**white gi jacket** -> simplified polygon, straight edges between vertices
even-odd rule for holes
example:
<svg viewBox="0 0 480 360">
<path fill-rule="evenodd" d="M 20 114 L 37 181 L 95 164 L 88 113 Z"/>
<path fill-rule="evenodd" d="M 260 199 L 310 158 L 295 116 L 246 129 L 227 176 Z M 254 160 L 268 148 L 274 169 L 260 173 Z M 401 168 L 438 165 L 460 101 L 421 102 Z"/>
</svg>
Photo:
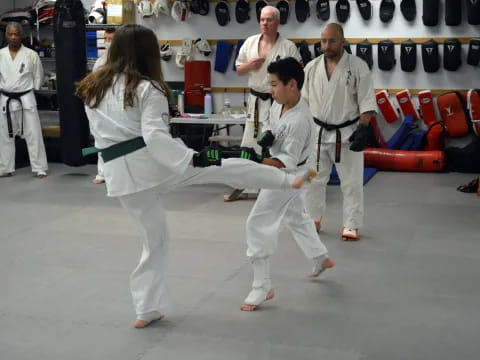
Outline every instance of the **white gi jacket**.
<svg viewBox="0 0 480 360">
<path fill-rule="evenodd" d="M 92 67 L 92 72 L 96 71 L 100 67 L 104 65 L 105 65 L 108 56 L 108 52 L 106 51 L 105 53 L 98 58 L 97 59 L 94 64 L 93 69 Z"/>
<path fill-rule="evenodd" d="M 267 58 L 259 69 L 249 72 L 248 85 L 253 90 L 263 93 L 270 93 L 269 76 L 267 70 L 270 63 L 281 58 L 293 57 L 300 61 L 301 57 L 294 43 L 278 35 L 277 41 L 271 50 Z M 256 142 L 256 138 L 262 130 L 262 123 L 268 119 L 271 103 L 270 99 L 266 100 L 262 100 L 250 93 L 248 99 L 248 106 L 247 111 L 248 115 L 245 127 L 241 146 L 252 147 L 257 151 L 261 151 Z M 236 62 L 236 66 L 245 63 L 250 59 L 260 57 L 258 52 L 261 33 L 247 38 L 240 49 Z M 258 119 L 258 128 L 256 128 L 255 119 L 255 114 Z"/>
<path fill-rule="evenodd" d="M 98 107 L 94 109 L 85 106 L 90 125 L 90 129 L 95 139 L 95 147 L 104 148 L 137 137 L 142 136 L 147 146 L 134 152 L 105 163 L 104 172 L 108 196 L 121 196 L 145 190 L 173 180 L 177 175 L 185 172 L 194 154 L 194 150 L 187 148 L 183 143 L 172 138 L 169 133 L 167 121 L 168 115 L 168 103 L 165 95 L 148 81 L 142 81 L 137 88 L 137 106 L 124 108 L 123 102 L 124 88 L 124 76 L 119 76 L 113 87 L 108 90 L 104 98 Z"/>
<path fill-rule="evenodd" d="M 298 164 L 303 162 L 308 159 L 302 166 L 313 162 L 309 157 L 314 151 L 315 145 L 314 141 L 315 137 L 313 118 L 308 106 L 304 99 L 300 99 L 297 105 L 289 110 L 280 117 L 283 106 L 277 102 L 273 102 L 270 112 L 269 120 L 264 123 L 263 131 L 270 130 L 275 136 L 275 140 L 270 149 L 271 156 L 281 161 L 285 166 L 286 171 L 292 171 L 296 169 Z"/>
<path fill-rule="evenodd" d="M 301 57 L 294 43 L 278 35 L 277 41 L 271 50 L 267 58 L 260 68 L 249 73 L 248 86 L 253 89 L 259 92 L 269 93 L 270 87 L 267 69 L 269 64 L 281 58 L 292 57 L 296 58 L 299 61 L 301 61 Z M 237 66 L 247 62 L 251 59 L 259 57 L 258 51 L 261 34 L 257 34 L 247 38 L 240 49 L 236 62 Z"/>
<path fill-rule="evenodd" d="M 367 64 L 361 59 L 344 51 L 343 55 L 336 67 L 329 80 L 327 74 L 323 55 L 309 62 L 305 68 L 305 82 L 301 93 L 307 102 L 314 117 L 329 124 L 340 124 L 346 121 L 355 119 L 365 112 L 370 111 L 376 111 L 376 103 L 372 79 Z M 358 124 L 354 124 L 341 129 L 342 143 L 346 143 Z M 321 143 L 336 143 L 336 131 L 323 131 Z"/>
<path fill-rule="evenodd" d="M 13 61 L 7 46 L 0 50 L 0 89 L 9 92 L 23 92 L 32 89 L 39 89 L 43 82 L 44 76 L 43 69 L 40 58 L 36 52 L 22 45 Z M 21 97 L 23 108 L 27 110 L 36 110 L 36 101 L 33 91 L 26 94 Z M 6 107 L 7 97 L 2 95 L 0 99 L 0 107 L 2 112 L 6 114 Z M 10 101 L 10 111 L 16 111 L 22 109 L 18 101 Z"/>
</svg>

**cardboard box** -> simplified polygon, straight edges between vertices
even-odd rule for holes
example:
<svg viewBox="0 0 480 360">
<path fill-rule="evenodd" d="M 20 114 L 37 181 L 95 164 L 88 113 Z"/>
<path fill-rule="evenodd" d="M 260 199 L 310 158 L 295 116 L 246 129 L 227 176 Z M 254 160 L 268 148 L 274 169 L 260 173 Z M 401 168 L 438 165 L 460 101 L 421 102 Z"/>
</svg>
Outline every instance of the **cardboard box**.
<svg viewBox="0 0 480 360">
<path fill-rule="evenodd" d="M 107 4 L 107 24 L 131 24 L 135 23 L 136 7 L 134 0 L 109 0 Z"/>
</svg>

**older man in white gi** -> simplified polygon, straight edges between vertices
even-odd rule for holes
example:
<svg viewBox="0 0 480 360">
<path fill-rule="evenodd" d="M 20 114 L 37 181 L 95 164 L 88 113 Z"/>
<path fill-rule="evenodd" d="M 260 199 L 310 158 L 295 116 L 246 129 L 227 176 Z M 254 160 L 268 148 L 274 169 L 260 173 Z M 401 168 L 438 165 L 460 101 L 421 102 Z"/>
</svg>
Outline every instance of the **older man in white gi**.
<svg viewBox="0 0 480 360">
<path fill-rule="evenodd" d="M 46 155 L 35 96 L 33 90 L 39 89 L 43 81 L 43 68 L 38 54 L 22 45 L 22 26 L 17 23 L 9 23 L 6 28 L 6 37 L 8 46 L 0 50 L 0 104 L 1 108 L 0 123 L 0 177 L 11 176 L 15 170 L 15 136 L 19 135 L 25 139 L 27 145 L 31 167 L 36 177 L 41 178 L 47 176 L 46 172 L 48 168 Z"/>
<path fill-rule="evenodd" d="M 367 65 L 363 60 L 344 51 L 344 36 L 342 26 L 332 23 L 327 25 L 321 35 L 321 43 L 324 54 L 308 64 L 305 69 L 305 83 L 301 93 L 308 103 L 317 124 L 317 152 L 313 155 L 317 157 L 318 176 L 312 183 L 307 193 L 307 208 L 316 221 L 317 231 L 320 230 L 321 220 L 325 213 L 326 203 L 326 187 L 333 164 L 335 165 L 340 179 L 343 196 L 343 228 L 341 234 L 344 240 L 359 240 L 359 229 L 363 224 L 363 174 L 364 164 L 362 151 L 367 144 L 369 122 L 376 113 L 376 104 L 371 76 Z"/>
<path fill-rule="evenodd" d="M 261 33 L 247 38 L 240 49 L 236 62 L 237 74 L 241 76 L 245 75 L 249 75 L 248 84 L 250 88 L 250 93 L 248 99 L 248 117 L 246 122 L 241 147 L 253 147 L 260 153 L 261 149 L 257 144 L 257 138 L 261 133 L 262 127 L 262 123 L 268 119 L 269 113 L 269 109 L 272 103 L 272 99 L 269 90 L 269 80 L 267 70 L 268 64 L 281 58 L 293 57 L 300 61 L 301 57 L 294 43 L 289 40 L 284 38 L 278 33 L 278 29 L 280 22 L 280 11 L 275 7 L 271 6 L 267 6 L 262 9 L 260 19 L 260 25 Z M 241 198 L 248 198 L 248 192 L 242 195 L 242 190 L 235 190 L 232 194 L 224 196 L 226 201 L 232 201 Z M 256 191 L 250 191 L 250 193 L 256 193 Z"/>
</svg>

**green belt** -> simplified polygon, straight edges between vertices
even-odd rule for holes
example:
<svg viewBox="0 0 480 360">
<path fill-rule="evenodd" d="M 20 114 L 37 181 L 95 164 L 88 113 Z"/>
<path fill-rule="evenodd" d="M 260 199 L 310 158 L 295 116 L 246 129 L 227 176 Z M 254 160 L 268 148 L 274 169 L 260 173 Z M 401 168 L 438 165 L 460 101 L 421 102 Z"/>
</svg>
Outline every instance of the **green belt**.
<svg viewBox="0 0 480 360">
<path fill-rule="evenodd" d="M 107 162 L 128 154 L 140 149 L 146 146 L 143 137 L 137 137 L 132 139 L 115 144 L 109 147 L 103 149 L 99 149 L 95 147 L 82 148 L 82 154 L 84 157 L 92 154 L 101 153 L 103 161 L 106 163 Z"/>
</svg>

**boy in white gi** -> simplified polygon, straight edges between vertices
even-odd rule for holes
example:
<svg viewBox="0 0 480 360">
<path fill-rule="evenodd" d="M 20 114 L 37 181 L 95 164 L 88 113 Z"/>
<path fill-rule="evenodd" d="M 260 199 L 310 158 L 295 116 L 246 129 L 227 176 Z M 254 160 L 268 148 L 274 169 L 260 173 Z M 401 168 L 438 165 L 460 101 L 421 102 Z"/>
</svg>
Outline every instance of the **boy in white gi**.
<svg viewBox="0 0 480 360">
<path fill-rule="evenodd" d="M 300 190 L 272 190 L 262 189 L 256 202 L 248 217 L 246 231 L 248 249 L 247 256 L 252 263 L 254 274 L 252 289 L 240 310 L 247 311 L 255 310 L 263 301 L 273 298 L 274 294 L 270 276 L 269 259 L 276 249 L 280 229 L 283 224 L 287 226 L 306 257 L 314 260 L 313 272 L 307 276 L 315 278 L 323 271 L 334 266 L 333 261 L 328 257 L 326 248 L 319 238 L 311 218 L 304 210 L 304 202 L 305 192 Z M 268 67 L 270 82 L 270 90 L 275 103 L 271 106 L 268 122 L 264 122 L 264 130 L 258 144 L 264 148 L 269 147 L 271 157 L 261 159 L 261 163 L 284 169 L 289 173 L 302 172 L 312 164 L 312 153 L 314 149 L 314 125 L 312 116 L 307 104 L 301 97 L 301 90 L 304 79 L 304 72 L 299 62 L 293 58 L 285 58 L 272 63 Z M 260 161 L 259 157 L 252 148 L 243 148 L 242 157 Z"/>
<path fill-rule="evenodd" d="M 104 173 L 108 196 L 117 197 L 125 209 L 135 220 L 142 233 L 144 241 L 142 255 L 130 278 L 131 291 L 136 314 L 135 328 L 142 328 L 163 317 L 161 310 L 168 304 L 168 291 L 166 281 L 166 267 L 169 237 L 167 229 L 165 212 L 162 205 L 161 194 L 180 186 L 205 183 L 224 183 L 234 186 L 249 186 L 282 189 L 299 188 L 305 179 L 269 166 L 260 165 L 244 159 L 227 159 L 222 166 L 210 166 L 218 164 L 218 152 L 209 150 L 198 153 L 171 137 L 168 128 L 168 98 L 171 92 L 163 79 L 158 41 L 153 31 L 139 25 L 125 25 L 117 29 L 106 64 L 95 72 L 90 73 L 78 85 L 77 94 L 84 102 L 95 144 L 101 151 L 104 162 Z M 208 166 L 202 170 L 196 167 Z"/>
<path fill-rule="evenodd" d="M 311 154 L 316 158 L 318 175 L 307 191 L 307 209 L 316 221 L 317 230 L 320 231 L 321 220 L 325 213 L 326 201 L 326 187 L 334 163 L 340 179 L 343 196 L 343 228 L 340 234 L 344 240 L 356 240 L 360 237 L 358 229 L 363 225 L 363 174 L 364 166 L 362 150 L 366 148 L 368 140 L 368 125 L 371 119 L 376 113 L 376 103 L 372 80 L 368 66 L 363 60 L 344 51 L 344 39 L 343 30 L 340 25 L 332 23 L 326 26 L 321 36 L 321 43 L 324 54 L 309 63 L 305 68 L 305 84 L 302 90 L 302 96 L 307 102 L 318 126 L 315 130 L 317 137 L 317 151 Z"/>
<path fill-rule="evenodd" d="M 43 70 L 40 58 L 36 52 L 22 45 L 23 30 L 20 24 L 13 22 L 7 25 L 5 34 L 9 46 L 0 49 L 0 177 L 11 176 L 15 170 L 15 136 L 19 135 L 25 139 L 29 155 L 30 164 L 35 177 L 42 178 L 47 176 L 48 165 L 35 96 L 34 89 L 39 89 L 43 81 Z"/>
<path fill-rule="evenodd" d="M 247 106 L 249 115 L 245 124 L 241 146 L 244 147 L 253 147 L 258 152 L 262 151 L 257 144 L 257 137 L 261 134 L 263 122 L 268 120 L 269 109 L 272 103 L 271 95 L 269 89 L 269 80 L 267 70 L 268 65 L 272 62 L 284 57 L 293 57 L 300 61 L 301 57 L 294 43 L 289 40 L 284 38 L 278 33 L 278 29 L 280 21 L 280 14 L 278 8 L 271 6 L 266 6 L 261 10 L 260 21 L 261 33 L 247 38 L 240 49 L 236 62 L 236 66 L 237 74 L 241 76 L 248 75 L 248 85 L 250 89 Z M 224 197 L 225 201 L 232 201 L 238 199 L 244 199 L 248 198 L 248 193 L 255 194 L 256 190 L 249 190 L 242 194 L 242 190 L 236 190 L 231 194 Z"/>
<path fill-rule="evenodd" d="M 112 41 L 115 32 L 115 28 L 109 28 L 105 30 L 104 38 L 105 52 L 96 60 L 94 65 L 91 71 L 95 71 L 97 70 L 106 63 L 107 58 L 108 54 L 108 50 Z M 97 164 L 97 174 L 92 182 L 95 184 L 101 184 L 105 182 L 104 176 L 103 165 L 103 159 L 99 153 Z"/>
</svg>

